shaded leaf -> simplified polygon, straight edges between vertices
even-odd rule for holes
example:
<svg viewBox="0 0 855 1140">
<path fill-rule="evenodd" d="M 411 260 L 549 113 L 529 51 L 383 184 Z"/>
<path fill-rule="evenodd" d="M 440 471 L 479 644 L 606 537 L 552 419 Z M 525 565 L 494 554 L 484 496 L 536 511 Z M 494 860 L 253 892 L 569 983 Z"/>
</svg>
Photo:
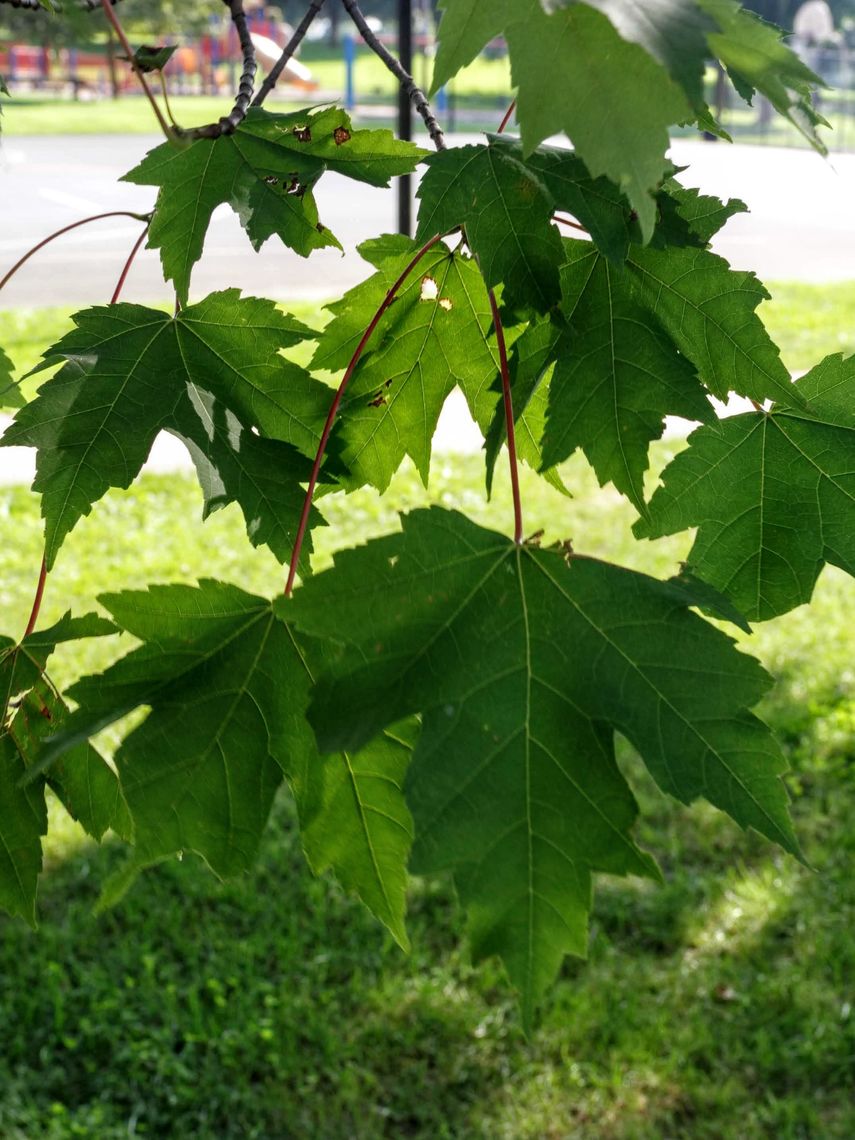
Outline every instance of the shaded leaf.
<svg viewBox="0 0 855 1140">
<path fill-rule="evenodd" d="M 704 249 L 686 248 L 657 249 L 634 247 L 627 263 L 639 282 L 638 301 L 652 312 L 679 348 L 696 367 L 701 379 L 715 396 L 725 400 L 731 391 L 759 401 L 792 397 L 790 376 L 755 309 L 769 294 L 752 273 L 731 270 L 726 261 Z"/>
<path fill-rule="evenodd" d="M 602 484 L 611 481 L 643 515 L 646 511 L 643 486 L 650 442 L 661 437 L 666 414 L 704 421 L 715 418 L 691 362 L 681 355 L 656 321 L 633 297 L 633 280 L 626 272 L 610 264 L 590 243 L 564 240 L 566 259 L 562 272 L 563 307 L 569 328 L 562 340 L 554 346 L 555 368 L 549 389 L 549 404 L 543 442 L 543 463 L 550 467 L 566 459 L 578 447 L 582 448 Z"/>
<path fill-rule="evenodd" d="M 8 355 L 0 347 L 0 409 L 16 409 L 22 407 L 25 402 L 13 377 L 14 367 Z"/>
<path fill-rule="evenodd" d="M 159 249 L 166 279 L 173 281 L 180 300 L 186 305 L 192 268 L 201 255 L 211 216 L 218 204 L 226 203 L 235 211 L 256 250 L 273 234 L 302 256 L 329 245 L 340 248 L 338 241 L 320 221 L 311 188 L 327 168 L 373 185 L 388 185 L 390 176 L 411 171 L 424 152 L 412 144 L 396 140 L 390 131 L 356 131 L 345 113 L 336 109 L 274 114 L 253 107 L 236 131 L 213 140 L 201 139 L 180 148 L 168 142 L 156 148 L 123 179 L 136 184 L 158 186 L 159 192 L 147 246 Z"/>
<path fill-rule="evenodd" d="M 810 410 L 780 405 L 767 414 L 753 413 L 729 418 L 692 433 L 689 447 L 675 458 L 662 475 L 662 484 L 650 502 L 650 522 L 637 524 L 636 534 L 652 538 L 696 526 L 699 530 L 688 561 L 694 571 L 728 596 L 749 619 L 765 621 L 809 600 L 822 567 L 827 561 L 855 575 L 855 474 L 852 463 L 855 444 L 855 360 L 836 355 L 827 358 L 796 384 Z"/>
<path fill-rule="evenodd" d="M 487 426 L 498 396 L 491 388 L 498 371 L 495 346 L 489 336 L 493 318 L 480 272 L 472 260 L 440 243 L 424 256 L 383 317 L 351 380 L 341 409 L 341 453 L 353 484 L 370 483 L 383 491 L 406 454 L 412 458 L 425 484 L 428 480 L 432 440 L 442 407 L 453 387 L 460 384 L 476 421 Z M 383 238 L 360 247 L 363 256 L 380 267 L 377 273 L 329 307 L 335 316 L 321 335 L 312 363 L 313 368 L 336 369 L 344 367 L 393 282 L 397 279 L 420 245 L 407 239 Z"/>
<path fill-rule="evenodd" d="M 813 107 L 811 90 L 825 85 L 784 42 L 784 34 L 781 29 L 744 9 L 738 0 L 697 0 L 698 6 L 715 20 L 719 30 L 707 37 L 710 48 L 726 68 L 740 94 L 750 102 L 756 90 L 765 96 L 777 111 L 791 121 L 816 149 L 825 154 L 825 148 L 815 129 L 820 125 L 828 125 Z"/>
<path fill-rule="evenodd" d="M 193 460 L 204 497 L 204 519 L 232 502 L 238 503 L 245 517 L 248 537 L 253 546 L 267 545 L 281 564 L 290 560 L 312 466 L 312 462 L 288 443 L 262 437 L 247 429 L 235 415 L 204 390 L 195 388 L 188 392 L 188 399 L 177 406 L 172 433 L 185 444 Z M 305 540 L 301 549 L 300 572 L 308 573 L 312 529 L 323 522 L 322 516 L 312 507 Z"/>
<path fill-rule="evenodd" d="M 38 448 L 35 490 L 41 491 L 48 565 L 52 565 L 65 536 L 110 487 L 127 488 L 138 474 L 160 429 L 174 428 L 187 434 L 188 389 L 200 388 L 212 395 L 245 425 L 313 455 L 330 399 L 328 389 L 281 355 L 279 350 L 297 342 L 302 326 L 280 313 L 272 302 L 240 297 L 238 290 L 226 290 L 181 311 L 176 317 L 137 305 L 124 304 L 87 309 L 74 316 L 76 327 L 45 354 L 49 363 L 65 358 L 67 364 L 41 388 L 37 397 L 20 411 L 1 442 Z M 292 391 L 298 394 L 297 413 L 291 407 Z"/>
<path fill-rule="evenodd" d="M 421 180 L 417 194 L 421 201 L 416 240 L 424 243 L 434 234 L 447 232 L 462 224 L 465 228 L 467 244 L 478 261 L 488 288 L 504 284 L 503 300 L 508 307 L 548 312 L 559 300 L 558 269 L 562 259 L 561 238 L 551 221 L 553 202 L 537 179 L 508 152 L 497 147 L 480 145 L 451 148 L 426 158 L 427 171 Z"/>
<path fill-rule="evenodd" d="M 163 70 L 178 47 L 178 44 L 157 46 L 144 44 L 137 48 L 130 61 L 135 65 L 138 70 L 146 74 Z M 118 57 L 127 60 L 127 56 Z"/>
<path fill-rule="evenodd" d="M 38 878 L 42 864 L 41 837 L 47 833 L 47 816 L 43 785 L 21 787 L 21 782 L 26 773 L 26 765 L 21 751 L 12 735 L 6 732 L 0 734 L 0 906 L 11 915 L 18 915 L 25 919 L 32 927 L 36 927 L 35 902 Z"/>
<path fill-rule="evenodd" d="M 509 360 L 517 456 L 538 471 L 543 467 L 542 441 L 546 419 L 549 388 L 555 365 L 556 355 L 566 333 L 566 325 L 560 317 L 554 316 L 531 322 L 515 341 Z M 496 461 L 502 446 L 508 438 L 503 401 L 499 400 L 486 433 L 486 490 L 491 494 Z M 543 472 L 545 479 L 560 492 L 569 495 L 556 469 Z"/>
<path fill-rule="evenodd" d="M 334 570 L 314 577 L 294 597 L 294 620 L 311 633 L 343 639 L 345 648 L 316 691 L 310 714 L 322 748 L 359 747 L 385 725 L 410 712 L 422 711 L 423 726 L 408 776 L 407 793 L 416 826 L 413 868 L 425 872 L 452 867 L 467 906 L 476 953 L 500 953 L 521 996 L 527 1022 L 565 952 L 584 953 L 591 869 L 655 874 L 651 859 L 636 848 L 628 834 L 637 810 L 612 755 L 612 730 L 618 730 L 638 748 L 661 788 L 688 803 L 701 794 L 737 819 L 796 851 L 780 775 L 785 763 L 767 728 L 745 710 L 771 683 L 758 662 L 736 651 L 731 640 L 687 609 L 692 600 L 685 581 L 675 586 L 593 560 L 566 557 L 565 551 L 519 547 L 453 513 L 434 509 L 405 516 L 404 532 L 338 555 Z"/>
<path fill-rule="evenodd" d="M 123 792 L 134 823 L 136 862 L 143 864 L 183 850 L 196 850 L 221 877 L 250 868 L 290 751 L 301 746 L 302 706 L 291 704 L 291 681 L 302 669 L 286 627 L 273 616 L 269 603 L 226 584 L 205 579 L 198 587 L 172 585 L 103 596 L 101 600 L 120 626 L 144 642 L 100 674 L 77 681 L 68 693 L 80 705 L 46 747 L 45 760 L 54 760 L 67 749 L 143 704 L 151 707 L 148 716 L 124 740 L 115 757 Z"/>
</svg>

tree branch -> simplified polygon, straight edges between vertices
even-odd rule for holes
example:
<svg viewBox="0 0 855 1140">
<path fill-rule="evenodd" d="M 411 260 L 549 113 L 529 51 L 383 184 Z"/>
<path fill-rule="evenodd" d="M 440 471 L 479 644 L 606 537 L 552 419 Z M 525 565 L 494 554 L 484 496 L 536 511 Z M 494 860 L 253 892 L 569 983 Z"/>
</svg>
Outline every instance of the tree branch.
<svg viewBox="0 0 855 1140">
<path fill-rule="evenodd" d="M 356 0 L 341 0 L 344 6 L 365 42 L 397 79 L 426 125 L 429 135 L 437 150 L 444 150 L 446 146 L 443 132 L 433 113 L 426 96 L 396 58 L 390 54 L 370 28 Z"/>
<path fill-rule="evenodd" d="M 264 80 L 252 103 L 253 106 L 261 106 L 269 93 L 273 90 L 280 77 L 282 72 L 299 47 L 309 28 L 325 4 L 325 0 L 311 0 L 310 6 L 271 70 Z"/>
<path fill-rule="evenodd" d="M 122 26 L 112 9 L 112 4 L 116 0 L 100 0 L 100 5 L 124 49 L 132 68 L 138 79 L 162 130 L 167 139 L 171 139 L 174 133 L 171 127 L 167 124 L 142 71 L 134 61 L 134 53 Z"/>
<path fill-rule="evenodd" d="M 234 105 L 230 113 L 216 121 L 200 127 L 185 129 L 179 128 L 174 132 L 182 139 L 218 138 L 224 135 L 232 134 L 245 118 L 253 97 L 255 76 L 257 71 L 257 63 L 254 48 L 248 26 L 242 0 L 223 0 L 229 9 L 232 21 L 237 31 L 243 56 L 243 68 Z"/>
</svg>

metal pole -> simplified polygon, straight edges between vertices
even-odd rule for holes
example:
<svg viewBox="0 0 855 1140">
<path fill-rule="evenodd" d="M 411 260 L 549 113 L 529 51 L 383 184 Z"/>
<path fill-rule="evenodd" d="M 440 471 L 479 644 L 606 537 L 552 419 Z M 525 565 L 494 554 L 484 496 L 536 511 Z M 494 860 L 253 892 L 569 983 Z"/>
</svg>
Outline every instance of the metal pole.
<svg viewBox="0 0 855 1140">
<path fill-rule="evenodd" d="M 412 0 L 398 0 L 398 53 L 401 64 L 408 74 L 412 74 L 413 68 L 412 7 Z M 398 178 L 398 232 L 412 236 L 412 188 L 410 175 L 405 175 Z M 412 106 L 408 94 L 399 88 L 398 103 L 398 134 L 401 139 L 412 140 Z"/>
</svg>

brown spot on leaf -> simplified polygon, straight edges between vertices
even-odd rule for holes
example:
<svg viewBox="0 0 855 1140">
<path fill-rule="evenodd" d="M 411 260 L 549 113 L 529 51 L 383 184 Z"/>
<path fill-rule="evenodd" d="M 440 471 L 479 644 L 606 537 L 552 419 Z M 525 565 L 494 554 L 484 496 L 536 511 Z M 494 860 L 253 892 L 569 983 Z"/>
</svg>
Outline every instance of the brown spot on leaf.
<svg viewBox="0 0 855 1140">
<path fill-rule="evenodd" d="M 306 192 L 308 187 L 296 178 L 287 185 L 287 194 L 296 196 L 302 198 Z"/>
<path fill-rule="evenodd" d="M 312 141 L 312 135 L 310 127 L 295 127 L 293 132 L 296 139 L 302 143 L 308 143 Z"/>
<path fill-rule="evenodd" d="M 387 403 L 386 397 L 382 391 L 377 393 L 373 399 L 367 402 L 369 407 L 381 407 Z"/>
<path fill-rule="evenodd" d="M 338 146 L 342 145 L 351 139 L 351 133 L 347 128 L 340 126 L 335 129 L 333 135 L 335 143 Z"/>
</svg>

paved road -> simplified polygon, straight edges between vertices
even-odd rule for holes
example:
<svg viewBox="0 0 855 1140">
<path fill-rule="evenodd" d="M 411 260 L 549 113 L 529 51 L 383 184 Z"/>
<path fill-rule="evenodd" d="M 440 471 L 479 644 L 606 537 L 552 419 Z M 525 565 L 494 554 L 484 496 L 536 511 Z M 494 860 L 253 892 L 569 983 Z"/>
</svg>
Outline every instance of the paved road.
<svg viewBox="0 0 855 1140">
<path fill-rule="evenodd" d="M 716 247 L 736 268 L 753 268 L 766 280 L 789 278 L 816 282 L 855 278 L 855 154 L 826 162 L 812 152 L 679 141 L 672 150 L 675 162 L 689 166 L 682 180 L 720 195 L 741 197 L 752 207 L 751 216 L 732 219 Z M 153 205 L 154 190 L 116 182 L 158 139 L 153 136 L 80 136 L 68 138 L 11 138 L 0 144 L 0 268 L 11 263 L 44 235 L 89 213 L 125 208 L 144 212 Z M 277 299 L 333 297 L 362 278 L 368 270 L 354 250 L 358 241 L 395 226 L 395 197 L 392 191 L 377 190 L 327 174 L 316 188 L 320 215 L 342 241 L 347 255 L 325 250 L 304 261 L 272 238 L 258 255 L 254 254 L 229 207 L 216 210 L 205 255 L 193 274 L 194 295 L 201 295 L 227 284 Z M 57 240 L 11 282 L 2 298 L 4 306 L 101 303 L 109 297 L 125 256 L 140 228 L 130 220 L 114 219 L 85 227 Z M 128 282 L 125 299 L 145 301 L 168 297 L 154 251 L 141 255 Z"/>
<path fill-rule="evenodd" d="M 676 164 L 689 166 L 681 180 L 723 197 L 742 197 L 753 213 L 732 219 L 714 247 L 737 268 L 755 269 L 765 280 L 790 279 L 821 282 L 855 278 L 855 155 L 840 156 L 828 162 L 807 151 L 678 141 L 671 152 Z M 158 139 L 154 137 L 93 137 L 6 139 L 0 147 L 0 272 L 48 232 L 88 214 L 111 209 L 149 210 L 154 200 L 153 190 L 116 182 Z M 277 299 L 334 297 L 363 278 L 370 271 L 354 251 L 358 241 L 395 226 L 395 193 L 373 189 L 327 174 L 317 188 L 320 215 L 345 245 L 346 256 L 323 250 L 305 261 L 272 239 L 256 256 L 227 206 L 215 212 L 209 244 L 194 274 L 193 291 L 197 297 L 228 284 Z M 127 219 L 96 223 L 57 240 L 16 276 L 1 297 L 5 306 L 101 303 L 108 298 L 139 227 Z M 441 421 L 436 445 L 444 451 L 478 450 L 482 442 L 461 400 L 450 402 Z M 146 251 L 138 258 L 123 298 L 150 302 L 168 296 L 154 251 Z M 30 449 L 0 449 L 0 483 L 29 480 L 33 475 Z M 170 469 L 187 463 L 186 452 L 164 434 L 158 440 L 151 460 L 155 469 Z"/>
</svg>

